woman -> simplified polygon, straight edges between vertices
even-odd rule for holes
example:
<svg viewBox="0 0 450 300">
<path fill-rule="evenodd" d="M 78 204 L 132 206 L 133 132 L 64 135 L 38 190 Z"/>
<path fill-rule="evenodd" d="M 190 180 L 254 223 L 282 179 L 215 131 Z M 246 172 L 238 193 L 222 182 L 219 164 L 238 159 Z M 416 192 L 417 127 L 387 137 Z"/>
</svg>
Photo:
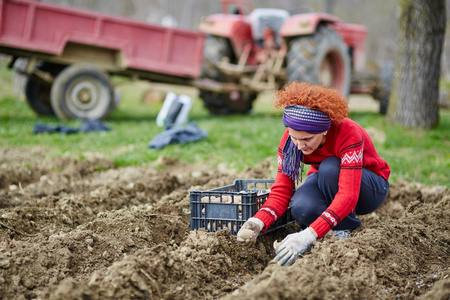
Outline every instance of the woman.
<svg viewBox="0 0 450 300">
<path fill-rule="evenodd" d="M 387 163 L 378 155 L 368 134 L 359 124 L 347 118 L 349 111 L 346 99 L 335 90 L 313 84 L 292 82 L 276 93 L 275 107 L 284 107 L 283 123 L 287 128 L 279 144 L 278 153 L 278 172 L 267 201 L 256 214 L 245 222 L 237 236 L 237 240 L 241 242 L 255 241 L 260 232 L 268 229 L 270 225 L 283 215 L 290 204 L 293 216 L 303 229 L 297 233 L 289 234 L 277 247 L 275 261 L 282 265 L 289 265 L 301 254 L 306 251 L 315 240 L 323 237 L 332 229 L 332 234 L 342 239 L 350 236 L 350 232 L 362 224 L 355 214 L 367 214 L 372 212 L 382 204 L 388 192 L 390 169 Z M 301 180 L 300 173 L 303 169 L 303 164 L 311 165 L 305 181 L 293 194 L 295 181 Z M 241 234 L 243 229 L 250 229 L 255 233 L 248 238 Z"/>
</svg>

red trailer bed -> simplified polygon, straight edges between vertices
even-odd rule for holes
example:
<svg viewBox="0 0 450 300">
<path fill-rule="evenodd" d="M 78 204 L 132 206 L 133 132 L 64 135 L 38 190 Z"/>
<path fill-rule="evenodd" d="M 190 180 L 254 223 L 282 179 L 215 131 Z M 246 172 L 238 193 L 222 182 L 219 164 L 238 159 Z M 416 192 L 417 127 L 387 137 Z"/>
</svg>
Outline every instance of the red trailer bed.
<svg viewBox="0 0 450 300">
<path fill-rule="evenodd" d="M 160 73 L 177 76 L 195 78 L 200 75 L 201 69 L 204 34 L 197 31 L 192 31 L 176 28 L 169 28 L 125 18 L 35 1 L 17 0 L 2 0 L 0 8 L 0 51 L 15 55 L 26 55 L 68 63 L 91 60 L 109 71 L 118 71 L 130 69 Z"/>
</svg>

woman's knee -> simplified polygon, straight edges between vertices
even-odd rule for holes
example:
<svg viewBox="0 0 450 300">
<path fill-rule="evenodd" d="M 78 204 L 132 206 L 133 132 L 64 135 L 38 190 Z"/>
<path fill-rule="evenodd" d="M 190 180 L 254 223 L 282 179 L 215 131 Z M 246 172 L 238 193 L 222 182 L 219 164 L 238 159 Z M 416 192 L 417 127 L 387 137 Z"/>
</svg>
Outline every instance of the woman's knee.
<svg viewBox="0 0 450 300">
<path fill-rule="evenodd" d="M 376 210 L 384 201 L 386 197 L 389 190 L 389 182 L 383 178 L 370 172 L 370 171 L 363 169 L 363 178 L 360 191 L 360 194 L 356 208 L 356 213 L 359 215 L 363 215 L 368 214 Z M 368 175 L 372 176 L 372 178 L 368 178 Z"/>
<path fill-rule="evenodd" d="M 336 157 L 329 157 L 324 160 L 320 164 L 318 172 L 320 176 L 322 176 L 326 178 L 330 178 L 330 177 L 334 178 L 338 178 L 339 177 L 340 169 L 340 160 Z"/>
</svg>

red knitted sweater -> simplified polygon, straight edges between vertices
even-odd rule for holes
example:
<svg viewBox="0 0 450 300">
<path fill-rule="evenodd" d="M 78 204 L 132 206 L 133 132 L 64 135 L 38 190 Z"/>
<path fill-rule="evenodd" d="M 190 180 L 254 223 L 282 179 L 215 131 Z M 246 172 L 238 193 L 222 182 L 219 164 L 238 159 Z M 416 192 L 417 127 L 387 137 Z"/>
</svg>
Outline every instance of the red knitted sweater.
<svg viewBox="0 0 450 300">
<path fill-rule="evenodd" d="M 328 131 L 325 142 L 322 147 L 311 154 L 304 156 L 303 163 L 312 165 L 307 175 L 317 171 L 322 161 L 327 157 L 334 156 L 341 160 L 339 182 L 339 190 L 331 204 L 310 226 L 315 230 L 319 238 L 321 238 L 351 212 L 355 209 L 359 195 L 363 167 L 388 180 L 390 173 L 390 169 L 387 163 L 377 153 L 372 141 L 366 131 L 359 125 L 350 119 L 346 118 L 338 125 L 333 123 Z M 267 200 L 260 210 L 254 216 L 264 222 L 265 226 L 263 231 L 284 214 L 289 204 L 294 186 L 294 181 L 281 171 L 282 151 L 289 134 L 287 129 L 280 141 L 278 149 L 278 172 L 273 186 Z"/>
</svg>

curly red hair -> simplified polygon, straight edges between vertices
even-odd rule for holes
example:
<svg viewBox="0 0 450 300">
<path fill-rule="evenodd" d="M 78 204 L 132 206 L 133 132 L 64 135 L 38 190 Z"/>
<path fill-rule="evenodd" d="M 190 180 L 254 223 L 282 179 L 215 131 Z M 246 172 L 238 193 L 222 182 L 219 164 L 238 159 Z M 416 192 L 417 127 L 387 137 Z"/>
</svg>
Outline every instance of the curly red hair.
<svg viewBox="0 0 450 300">
<path fill-rule="evenodd" d="M 300 83 L 294 80 L 293 82 L 286 84 L 283 88 L 276 92 L 275 97 L 276 100 L 274 104 L 275 108 L 285 108 L 286 106 L 299 105 L 326 113 L 332 122 L 339 123 L 349 115 L 349 108 L 346 99 L 336 90 L 322 86 L 304 82 Z"/>
</svg>

